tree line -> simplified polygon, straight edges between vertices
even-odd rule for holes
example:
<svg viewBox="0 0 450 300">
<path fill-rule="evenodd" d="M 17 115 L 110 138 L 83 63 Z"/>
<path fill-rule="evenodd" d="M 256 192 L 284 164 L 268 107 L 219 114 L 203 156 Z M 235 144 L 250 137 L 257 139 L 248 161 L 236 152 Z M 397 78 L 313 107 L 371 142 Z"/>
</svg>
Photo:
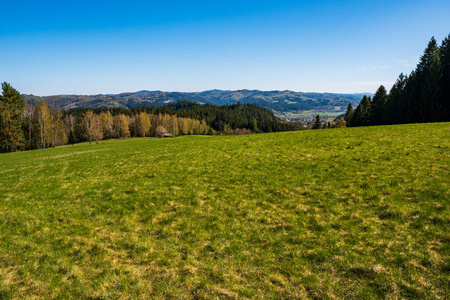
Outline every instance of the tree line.
<svg viewBox="0 0 450 300">
<path fill-rule="evenodd" d="M 1 85 L 3 93 L 0 97 L 0 152 L 9 152 L 32 149 L 40 149 L 81 142 L 94 142 L 105 139 L 136 137 L 163 137 L 185 135 L 244 134 L 278 131 L 294 130 L 298 127 L 287 122 L 281 122 L 268 110 L 252 104 L 240 104 L 219 106 L 211 105 L 203 105 L 186 101 L 182 101 L 162 107 L 137 107 L 129 109 L 119 108 L 97 108 L 93 109 L 85 108 L 72 109 L 63 111 L 50 106 L 44 101 L 34 105 L 25 102 L 19 92 L 6 82 Z"/>
<path fill-rule="evenodd" d="M 93 112 L 97 114 L 108 111 L 114 116 L 118 114 L 130 115 L 134 115 L 141 112 L 157 115 L 161 114 L 176 115 L 179 117 L 195 119 L 203 121 L 215 131 L 222 133 L 231 131 L 233 132 L 240 129 L 248 129 L 255 133 L 272 132 L 296 130 L 300 128 L 300 125 L 281 121 L 269 110 L 256 105 L 247 103 L 243 104 L 239 102 L 235 104 L 219 106 L 211 104 L 201 104 L 189 101 L 177 101 L 164 106 L 154 107 L 143 106 L 127 109 L 118 107 L 112 108 L 107 108 L 103 107 L 93 109 Z M 68 110 L 67 113 L 77 115 L 83 114 L 89 108 L 77 108 Z"/>
<path fill-rule="evenodd" d="M 450 121 L 450 35 L 442 41 L 440 47 L 434 37 L 430 41 L 427 46 L 416 67 L 409 76 L 402 73 L 388 93 L 385 87 L 381 85 L 372 98 L 365 96 L 355 110 L 350 103 L 344 116 L 348 126 L 359 126 L 382 125 L 412 123 L 439 122 L 445 122 Z"/>
<path fill-rule="evenodd" d="M 46 102 L 42 102 L 35 105 L 25 103 L 19 92 L 6 82 L 2 86 L 2 94 L 0 98 L 0 152 L 7 152 L 32 149 L 40 149 L 87 141 L 91 143 L 104 139 L 153 136 L 160 137 L 186 135 L 199 135 L 214 134 L 213 129 L 202 120 L 180 117 L 164 113 L 152 114 L 141 111 L 111 114 L 110 110 L 97 111 L 97 113 L 89 109 L 82 111 L 62 111 L 48 106 Z"/>
</svg>

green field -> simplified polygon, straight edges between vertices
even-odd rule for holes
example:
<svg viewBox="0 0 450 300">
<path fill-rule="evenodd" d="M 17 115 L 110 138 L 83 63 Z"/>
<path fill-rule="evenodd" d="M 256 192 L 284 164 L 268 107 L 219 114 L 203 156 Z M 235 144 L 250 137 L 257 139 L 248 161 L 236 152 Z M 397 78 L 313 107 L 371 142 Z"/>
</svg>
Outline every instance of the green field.
<svg viewBox="0 0 450 300">
<path fill-rule="evenodd" d="M 379 299 L 416 298 L 445 299 L 450 297 L 450 123 L 349 128 L 238 136 L 187 136 L 171 139 L 136 139 L 104 141 L 97 145 L 81 144 L 50 149 L 0 155 L 0 299 L 46 298 L 77 299 L 214 298 Z"/>
</svg>

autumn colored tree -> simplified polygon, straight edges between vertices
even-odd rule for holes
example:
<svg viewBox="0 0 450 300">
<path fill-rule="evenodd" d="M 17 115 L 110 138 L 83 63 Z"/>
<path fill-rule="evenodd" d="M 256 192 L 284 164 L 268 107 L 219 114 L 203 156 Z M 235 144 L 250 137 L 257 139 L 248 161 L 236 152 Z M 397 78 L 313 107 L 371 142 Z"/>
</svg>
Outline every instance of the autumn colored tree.
<svg viewBox="0 0 450 300">
<path fill-rule="evenodd" d="M 178 118 L 178 122 L 179 134 L 182 135 L 188 135 L 189 133 L 189 120 L 186 118 Z"/>
<path fill-rule="evenodd" d="M 50 111 L 51 116 L 52 132 L 52 139 L 51 143 L 52 147 L 67 144 L 68 138 L 68 136 L 65 128 L 65 124 L 63 118 L 63 112 L 54 108 L 51 108 Z"/>
<path fill-rule="evenodd" d="M 85 130 L 86 134 L 86 138 L 87 138 L 90 144 L 91 144 L 94 137 L 94 126 L 95 128 L 94 119 L 95 117 L 93 112 L 92 110 L 88 110 L 83 116 L 82 123 L 83 121 L 83 126 Z"/>
<path fill-rule="evenodd" d="M 135 124 L 136 132 L 136 136 L 144 137 L 148 134 L 151 127 L 151 125 L 149 117 L 147 113 L 142 112 L 138 114 L 137 114 L 135 118 Z"/>
<path fill-rule="evenodd" d="M 99 140 L 103 139 L 103 130 L 101 118 L 98 114 L 94 114 L 92 110 L 88 110 L 83 116 L 83 126 L 85 130 L 86 136 L 90 143 L 90 145 L 92 141 L 98 142 Z"/>
<path fill-rule="evenodd" d="M 120 114 L 113 117 L 113 127 L 116 132 L 118 137 L 121 138 L 126 138 L 130 137 L 130 133 L 128 121 L 125 115 L 124 114 Z"/>
<path fill-rule="evenodd" d="M 173 136 L 178 136 L 179 133 L 178 122 L 177 118 L 174 114 L 172 117 L 171 115 L 168 121 L 168 128 L 167 128 L 169 133 Z"/>
<path fill-rule="evenodd" d="M 346 127 L 346 122 L 345 118 L 339 118 L 339 120 L 338 118 L 332 127 L 335 128 L 342 128 Z"/>
<path fill-rule="evenodd" d="M 113 117 L 112 117 L 110 112 L 109 111 L 105 112 L 107 113 L 103 112 L 99 115 L 102 128 L 103 137 L 106 139 L 114 138 L 118 135 L 117 134 L 114 129 L 113 122 Z"/>
<path fill-rule="evenodd" d="M 46 102 L 41 102 L 34 107 L 33 116 L 33 125 L 34 131 L 33 129 L 34 134 L 33 143 L 36 147 L 42 149 L 47 148 L 51 145 L 52 139 L 52 119 L 51 115 L 50 110 Z"/>
</svg>

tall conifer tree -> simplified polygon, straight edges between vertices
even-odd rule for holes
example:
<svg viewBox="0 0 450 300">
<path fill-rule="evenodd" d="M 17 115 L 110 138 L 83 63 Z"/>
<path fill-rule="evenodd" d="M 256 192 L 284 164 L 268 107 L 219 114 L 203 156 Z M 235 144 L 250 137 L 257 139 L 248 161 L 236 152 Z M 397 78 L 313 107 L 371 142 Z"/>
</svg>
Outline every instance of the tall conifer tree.
<svg viewBox="0 0 450 300">
<path fill-rule="evenodd" d="M 371 104 L 371 99 L 365 95 L 355 110 L 353 116 L 351 120 L 351 125 L 354 126 L 365 126 L 369 125 L 370 118 Z"/>
<path fill-rule="evenodd" d="M 315 121 L 313 125 L 312 129 L 320 129 L 321 127 L 321 120 L 319 115 L 316 115 Z"/>
<path fill-rule="evenodd" d="M 387 100 L 387 92 L 384 86 L 382 85 L 381 85 L 376 92 L 372 100 L 370 114 L 370 124 L 373 125 L 381 125 L 385 123 L 385 108 Z"/>
<path fill-rule="evenodd" d="M 385 119 L 387 124 L 399 124 L 402 113 L 401 108 L 402 95 L 407 81 L 408 77 L 402 73 L 401 73 L 391 89 L 388 96 L 386 106 Z"/>
<path fill-rule="evenodd" d="M 23 114 L 25 103 L 20 93 L 16 90 L 8 83 L 4 82 L 2 85 L 2 94 L 0 97 L 0 152 L 10 152 L 22 149 L 25 145 L 25 139 L 22 127 L 23 123 Z"/>
<path fill-rule="evenodd" d="M 439 115 L 441 114 L 442 110 L 439 104 L 439 100 L 441 89 L 440 85 L 441 75 L 441 65 L 439 53 L 439 48 L 435 39 L 432 37 L 420 60 L 416 70 L 417 77 L 417 81 L 415 84 L 418 89 L 418 92 L 415 98 L 415 104 L 414 108 L 418 111 L 414 115 L 415 117 L 413 122 L 430 122 L 439 119 Z"/>
<path fill-rule="evenodd" d="M 441 93 L 439 98 L 439 102 L 441 106 L 442 110 L 442 119 L 439 121 L 450 121 L 450 33 L 443 41 L 440 50 L 441 72 L 440 87 L 441 85 Z"/>
<path fill-rule="evenodd" d="M 354 111 L 353 107 L 351 103 L 349 103 L 347 107 L 346 113 L 344 118 L 346 122 L 347 126 L 351 126 L 351 120 L 353 116 L 354 112 Z"/>
</svg>

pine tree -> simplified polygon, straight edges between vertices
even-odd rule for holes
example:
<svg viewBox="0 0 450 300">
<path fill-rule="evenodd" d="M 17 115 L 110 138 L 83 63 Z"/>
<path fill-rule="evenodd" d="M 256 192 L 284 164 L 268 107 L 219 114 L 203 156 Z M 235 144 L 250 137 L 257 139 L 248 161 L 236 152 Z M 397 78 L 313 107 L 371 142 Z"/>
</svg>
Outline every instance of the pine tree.
<svg viewBox="0 0 450 300">
<path fill-rule="evenodd" d="M 402 73 L 401 73 L 391 89 L 388 96 L 384 115 L 385 117 L 386 124 L 397 124 L 401 123 L 401 117 L 404 113 L 401 109 L 401 104 L 405 87 L 408 80 L 408 77 Z"/>
<path fill-rule="evenodd" d="M 347 107 L 346 113 L 344 118 L 346 122 L 347 126 L 351 126 L 351 123 L 350 123 L 354 113 L 354 111 L 353 107 L 351 103 L 349 103 Z"/>
<path fill-rule="evenodd" d="M 16 90 L 8 83 L 4 82 L 2 85 L 2 96 L 0 96 L 0 152 L 10 152 L 19 150 L 24 148 L 25 144 L 25 138 L 22 125 L 23 125 L 23 114 L 25 103 L 20 93 Z"/>
<path fill-rule="evenodd" d="M 371 103 L 371 99 L 365 95 L 355 110 L 352 118 L 350 122 L 352 127 L 353 126 L 368 126 L 369 124 L 370 119 Z"/>
<path fill-rule="evenodd" d="M 371 106 L 370 117 L 370 125 L 380 125 L 385 124 L 385 108 L 387 100 L 387 92 L 384 86 L 382 85 L 381 85 L 376 92 L 372 100 Z"/>
<path fill-rule="evenodd" d="M 252 118 L 252 122 L 251 127 L 252 131 L 256 133 L 258 132 L 257 120 L 254 118 Z"/>
<path fill-rule="evenodd" d="M 441 72 L 441 65 L 439 53 L 439 48 L 433 36 L 420 59 L 420 61 L 416 69 L 417 82 L 415 82 L 415 86 L 418 88 L 418 92 L 414 100 L 414 108 L 418 111 L 414 114 L 415 118 L 411 121 L 416 122 L 430 122 L 439 118 L 439 114 L 441 113 L 442 109 L 439 104 Z"/>
<path fill-rule="evenodd" d="M 312 129 L 320 129 L 321 127 L 321 120 L 319 115 L 316 115 L 315 121 L 313 125 Z"/>
<path fill-rule="evenodd" d="M 441 76 L 442 74 L 440 81 L 441 93 L 439 98 L 439 102 L 442 110 L 441 119 L 437 121 L 450 121 L 450 33 L 443 41 L 440 48 Z"/>
<path fill-rule="evenodd" d="M 69 134 L 68 139 L 69 144 L 73 144 L 72 145 L 76 143 L 77 141 L 77 139 L 74 131 L 72 129 Z"/>
</svg>

